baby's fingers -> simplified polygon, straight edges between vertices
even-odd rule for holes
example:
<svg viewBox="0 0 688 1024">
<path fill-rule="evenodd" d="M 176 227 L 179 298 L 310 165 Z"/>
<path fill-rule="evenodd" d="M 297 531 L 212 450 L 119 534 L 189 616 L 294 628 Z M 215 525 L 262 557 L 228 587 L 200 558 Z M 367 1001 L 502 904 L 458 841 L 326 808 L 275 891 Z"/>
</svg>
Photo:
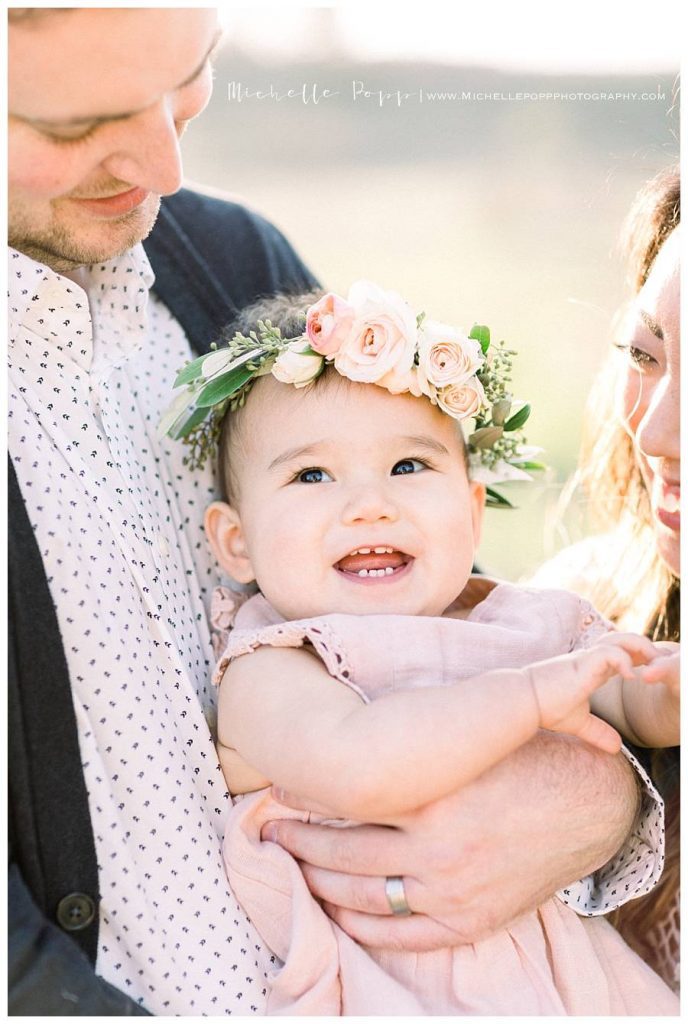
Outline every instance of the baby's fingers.
<svg viewBox="0 0 688 1024">
<path fill-rule="evenodd" d="M 646 637 L 638 634 L 616 633 L 610 633 L 603 636 L 598 642 L 600 646 L 614 646 L 626 651 L 632 659 L 634 665 L 648 664 L 659 656 L 660 652 L 654 643 Z"/>
<path fill-rule="evenodd" d="M 649 665 L 643 668 L 641 672 L 641 677 L 645 683 L 663 683 L 678 695 L 680 687 L 680 659 L 678 654 L 659 656 Z"/>
<path fill-rule="evenodd" d="M 619 752 L 622 742 L 619 733 L 610 725 L 594 715 L 589 713 L 576 734 L 583 741 L 608 753 L 615 754 Z"/>
</svg>

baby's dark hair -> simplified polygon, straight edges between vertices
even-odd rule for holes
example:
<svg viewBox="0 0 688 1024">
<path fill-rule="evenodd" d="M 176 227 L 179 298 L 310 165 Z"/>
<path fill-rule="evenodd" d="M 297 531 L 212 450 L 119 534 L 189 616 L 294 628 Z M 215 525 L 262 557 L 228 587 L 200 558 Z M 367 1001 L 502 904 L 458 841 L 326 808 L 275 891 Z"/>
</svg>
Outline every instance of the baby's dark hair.
<svg viewBox="0 0 688 1024">
<path fill-rule="evenodd" d="M 284 293 L 259 300 L 244 309 L 223 331 L 219 343 L 220 347 L 232 338 L 237 331 L 246 336 L 258 329 L 258 321 L 269 321 L 278 328 L 284 338 L 296 338 L 304 333 L 306 313 L 309 307 L 317 302 L 326 293 L 321 289 L 303 293 Z M 238 483 L 232 456 L 241 443 L 241 426 L 243 407 L 233 411 L 227 410 L 221 424 L 218 444 L 217 467 L 218 480 L 222 496 L 231 504 L 235 503 L 238 496 Z M 305 391 L 315 386 L 324 379 L 331 381 L 339 377 L 333 367 L 327 367 L 317 380 L 306 386 Z M 459 422 L 455 425 L 461 439 L 466 471 L 470 476 L 470 467 L 468 449 Z"/>
<path fill-rule="evenodd" d="M 244 308 L 232 322 L 226 326 L 219 341 L 219 346 L 227 342 L 238 332 L 245 336 L 258 329 L 258 321 L 270 321 L 274 327 L 278 328 L 284 338 L 296 338 L 304 332 L 306 310 L 325 294 L 324 290 L 318 289 L 303 293 L 283 293 L 267 298 L 262 298 Z M 233 443 L 238 442 L 238 430 L 242 410 L 226 411 L 220 429 L 217 459 L 217 474 L 221 492 L 224 498 L 231 503 L 237 494 L 237 482 L 229 456 Z"/>
</svg>

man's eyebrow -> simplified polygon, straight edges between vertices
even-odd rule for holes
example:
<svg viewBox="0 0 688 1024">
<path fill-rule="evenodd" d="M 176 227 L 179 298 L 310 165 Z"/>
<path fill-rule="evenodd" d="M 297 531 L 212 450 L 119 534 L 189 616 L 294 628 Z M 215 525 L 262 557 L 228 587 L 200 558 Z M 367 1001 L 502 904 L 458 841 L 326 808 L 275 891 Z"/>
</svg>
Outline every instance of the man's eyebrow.
<svg viewBox="0 0 688 1024">
<path fill-rule="evenodd" d="M 441 455 L 449 455 L 450 453 L 446 446 L 434 438 L 428 435 L 414 435 L 412 436 L 404 436 L 401 440 L 408 444 L 427 449 Z"/>
<path fill-rule="evenodd" d="M 664 338 L 663 328 L 657 323 L 657 321 L 646 312 L 641 309 L 637 313 L 653 335 L 663 342 Z"/>
<path fill-rule="evenodd" d="M 305 456 L 310 456 L 321 450 L 323 442 L 288 449 L 281 453 L 272 460 L 268 467 L 268 472 L 284 464 Z"/>
<path fill-rule="evenodd" d="M 78 127 L 86 125 L 95 127 L 101 124 L 125 119 L 139 113 L 148 108 L 139 109 L 111 115 L 73 118 L 64 120 L 47 120 L 39 118 L 32 118 L 15 115 L 23 122 L 32 126 L 53 128 Z M 212 58 L 222 36 L 222 30 L 218 29 L 209 48 L 200 64 L 196 68 L 187 78 L 176 86 L 170 91 L 175 91 L 192 83 L 202 72 L 208 60 Z"/>
</svg>

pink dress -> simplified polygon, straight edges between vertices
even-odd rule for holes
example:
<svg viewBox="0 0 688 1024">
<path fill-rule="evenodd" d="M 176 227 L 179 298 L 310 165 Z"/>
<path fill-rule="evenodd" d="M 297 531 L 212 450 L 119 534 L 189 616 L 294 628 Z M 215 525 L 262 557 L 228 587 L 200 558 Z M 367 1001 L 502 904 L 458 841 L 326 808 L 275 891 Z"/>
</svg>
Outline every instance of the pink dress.
<svg viewBox="0 0 688 1024">
<path fill-rule="evenodd" d="M 424 953 L 367 949 L 357 944 L 332 922 L 309 893 L 296 861 L 278 845 L 260 840 L 262 824 L 280 817 L 308 818 L 275 802 L 266 789 L 237 800 L 230 814 L 224 841 L 225 862 L 232 889 L 275 956 L 275 968 L 269 977 L 268 1013 L 290 1015 L 673 1015 L 679 1012 L 678 998 L 601 917 L 583 918 L 555 897 L 500 932 L 478 943 Z M 460 600 L 477 591 L 479 601 L 466 619 L 401 616 L 355 616 L 334 614 L 297 622 L 284 622 L 261 595 L 250 599 L 239 611 L 214 677 L 218 682 L 231 659 L 265 645 L 292 647 L 310 643 L 334 679 L 353 688 L 366 702 L 394 689 L 445 684 L 495 668 L 517 667 L 588 645 L 608 627 L 587 602 L 569 593 L 519 588 L 473 577 Z"/>
</svg>

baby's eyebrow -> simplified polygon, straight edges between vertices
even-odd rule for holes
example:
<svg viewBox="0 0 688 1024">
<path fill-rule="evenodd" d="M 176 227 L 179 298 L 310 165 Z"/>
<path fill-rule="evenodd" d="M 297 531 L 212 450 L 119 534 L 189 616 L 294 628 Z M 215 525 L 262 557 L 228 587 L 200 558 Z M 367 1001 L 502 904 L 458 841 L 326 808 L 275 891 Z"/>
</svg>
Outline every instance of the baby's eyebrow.
<svg viewBox="0 0 688 1024">
<path fill-rule="evenodd" d="M 446 446 L 434 438 L 428 435 L 413 435 L 411 436 L 405 436 L 401 438 L 402 442 L 429 450 L 442 455 L 450 455 L 449 451 Z"/>
<path fill-rule="evenodd" d="M 299 458 L 316 454 L 321 448 L 321 444 L 317 443 L 312 445 L 301 446 L 286 450 L 274 458 L 268 466 L 268 472 L 284 464 Z"/>
<path fill-rule="evenodd" d="M 61 128 L 78 127 L 87 125 L 95 127 L 101 124 L 127 119 L 147 108 L 138 109 L 117 114 L 98 116 L 89 116 L 60 120 L 48 120 L 40 118 L 33 118 L 14 115 L 17 119 L 36 128 Z M 200 64 L 185 80 L 174 87 L 173 92 L 190 84 L 200 75 L 208 60 L 212 58 L 221 38 L 222 30 L 218 30 L 214 37 L 211 45 Z"/>
</svg>

